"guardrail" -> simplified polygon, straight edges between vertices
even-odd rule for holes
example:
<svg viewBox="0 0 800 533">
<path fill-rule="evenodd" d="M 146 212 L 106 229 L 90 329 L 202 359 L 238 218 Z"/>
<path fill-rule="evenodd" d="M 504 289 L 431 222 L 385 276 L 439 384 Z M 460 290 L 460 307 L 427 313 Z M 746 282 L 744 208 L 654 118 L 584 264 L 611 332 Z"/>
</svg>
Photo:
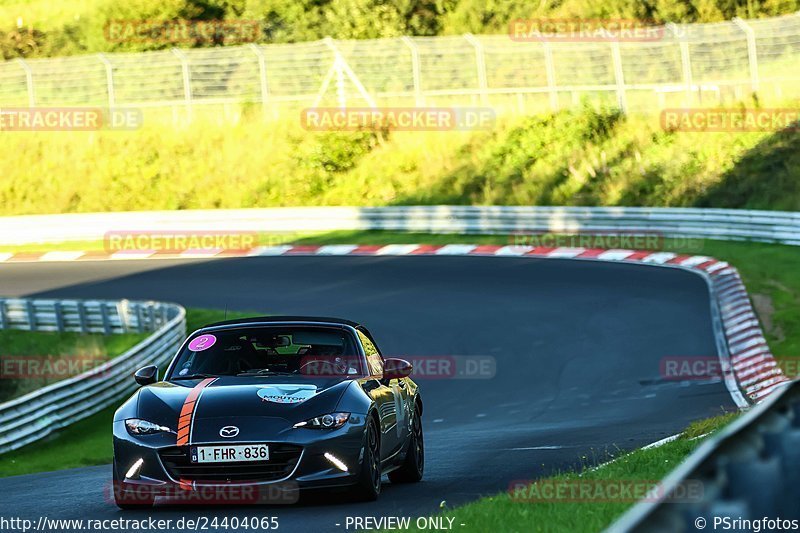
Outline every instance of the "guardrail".
<svg viewBox="0 0 800 533">
<path fill-rule="evenodd" d="M 153 332 L 150 336 L 118 357 L 79 375 L 52 384 L 10 401 L 0 404 L 0 453 L 10 451 L 43 438 L 55 431 L 87 417 L 111 405 L 136 388 L 131 374 L 138 368 L 147 364 L 161 365 L 171 358 L 186 336 L 185 309 L 179 305 L 156 302 L 0 299 L 0 329 L 18 329 L 48 331 L 98 332 L 108 334 L 131 332 Z"/>
<path fill-rule="evenodd" d="M 662 481 L 659 497 L 635 505 L 610 527 L 608 531 L 659 532 L 674 532 L 708 530 L 741 530 L 796 529 L 785 525 L 776 528 L 775 520 L 800 520 L 800 454 L 800 381 L 795 381 L 773 395 L 703 444 Z M 702 483 L 703 492 L 687 498 L 681 493 L 687 482 Z M 760 523 L 756 526 L 748 525 L 734 520 L 751 520 Z M 771 520 L 773 525 L 763 524 L 763 520 Z"/>
<path fill-rule="evenodd" d="M 102 240 L 109 231 L 147 232 L 212 230 L 219 231 L 254 231 L 276 233 L 345 230 L 378 230 L 477 234 L 527 232 L 603 231 L 648 232 L 671 238 L 705 238 L 727 240 L 743 240 L 800 245 L 800 213 L 775 211 L 684 208 L 593 207 L 482 206 L 390 206 L 386 207 L 317 207 L 105 213 L 18 216 L 0 218 L 0 245 L 7 245 L 87 240 Z"/>
</svg>

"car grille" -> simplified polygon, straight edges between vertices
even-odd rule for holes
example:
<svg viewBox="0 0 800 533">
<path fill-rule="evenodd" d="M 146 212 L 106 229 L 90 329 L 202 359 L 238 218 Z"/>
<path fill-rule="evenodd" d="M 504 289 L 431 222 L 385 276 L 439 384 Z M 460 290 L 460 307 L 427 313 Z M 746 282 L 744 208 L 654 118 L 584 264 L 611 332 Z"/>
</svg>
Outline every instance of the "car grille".
<svg viewBox="0 0 800 533">
<path fill-rule="evenodd" d="M 160 458 L 170 476 L 176 480 L 182 480 L 213 483 L 233 481 L 263 482 L 274 481 L 285 478 L 291 474 L 300 458 L 302 447 L 288 444 L 269 444 L 269 461 L 232 462 L 228 463 L 192 463 L 190 459 L 190 451 L 188 446 L 172 447 L 163 449 L 159 451 Z"/>
</svg>

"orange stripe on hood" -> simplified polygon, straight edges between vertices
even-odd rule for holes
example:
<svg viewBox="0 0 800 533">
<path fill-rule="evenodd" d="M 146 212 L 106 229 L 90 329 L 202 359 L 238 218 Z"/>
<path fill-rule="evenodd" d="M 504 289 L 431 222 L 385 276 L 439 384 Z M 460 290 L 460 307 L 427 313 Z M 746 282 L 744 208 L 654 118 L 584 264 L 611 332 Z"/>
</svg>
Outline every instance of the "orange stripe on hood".
<svg viewBox="0 0 800 533">
<path fill-rule="evenodd" d="M 180 446 L 189 444 L 190 440 L 191 423 L 193 419 L 197 401 L 203 389 L 218 378 L 206 378 L 192 388 L 184 402 L 179 416 L 178 423 L 177 445 Z"/>
</svg>

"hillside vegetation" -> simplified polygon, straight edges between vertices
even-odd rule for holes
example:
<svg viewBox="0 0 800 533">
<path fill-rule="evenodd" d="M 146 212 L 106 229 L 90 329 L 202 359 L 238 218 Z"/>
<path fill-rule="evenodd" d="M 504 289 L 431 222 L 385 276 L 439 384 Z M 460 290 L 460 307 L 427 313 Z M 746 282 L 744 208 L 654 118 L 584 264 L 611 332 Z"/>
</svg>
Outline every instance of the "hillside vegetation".
<svg viewBox="0 0 800 533">
<path fill-rule="evenodd" d="M 601 2 L 586 0 L 547 0 L 532 3 L 522 0 L 298 0 L 289 3 L 283 0 L 94 0 L 0 0 L 0 53 L 4 58 L 67 55 L 92 52 L 131 51 L 165 48 L 172 46 L 211 46 L 234 44 L 223 39 L 199 39 L 192 42 L 119 42 L 107 39 L 104 31 L 108 21 L 131 20 L 250 20 L 259 22 L 262 30 L 259 42 L 267 43 L 315 40 L 327 36 L 344 39 L 358 39 L 412 35 L 441 35 L 471 33 L 505 33 L 513 19 L 546 17 L 599 19 L 606 18 L 636 19 L 655 23 L 672 22 L 709 22 L 729 20 L 733 17 L 752 18 L 785 14 L 800 10 L 800 0 L 613 0 Z"/>
<path fill-rule="evenodd" d="M 377 131 L 312 133 L 301 129 L 295 116 L 276 123 L 264 123 L 259 111 L 253 111 L 231 126 L 200 118 L 186 129 L 152 123 L 137 131 L 6 133 L 0 147 L 0 211 L 1 215 L 66 212 L 319 205 L 450 204 L 700 206 L 798 210 L 800 204 L 800 133 L 796 128 L 774 133 L 691 133 L 663 131 L 656 118 L 622 114 L 612 109 L 585 109 L 538 116 L 501 118 L 492 131 L 411 132 Z"/>
</svg>

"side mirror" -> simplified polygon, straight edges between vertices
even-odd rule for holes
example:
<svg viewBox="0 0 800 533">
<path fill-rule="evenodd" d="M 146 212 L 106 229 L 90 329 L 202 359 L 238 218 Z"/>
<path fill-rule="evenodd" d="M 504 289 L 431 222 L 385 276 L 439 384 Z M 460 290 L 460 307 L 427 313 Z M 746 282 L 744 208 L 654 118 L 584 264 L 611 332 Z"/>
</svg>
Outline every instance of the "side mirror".
<svg viewBox="0 0 800 533">
<path fill-rule="evenodd" d="M 136 383 L 143 386 L 151 384 L 157 382 L 158 367 L 154 365 L 149 365 L 151 366 L 146 366 L 136 371 L 134 375 L 134 379 Z"/>
<path fill-rule="evenodd" d="M 385 360 L 384 369 L 384 380 L 401 379 L 410 376 L 413 370 L 412 364 L 405 360 L 397 358 L 389 358 Z"/>
</svg>

